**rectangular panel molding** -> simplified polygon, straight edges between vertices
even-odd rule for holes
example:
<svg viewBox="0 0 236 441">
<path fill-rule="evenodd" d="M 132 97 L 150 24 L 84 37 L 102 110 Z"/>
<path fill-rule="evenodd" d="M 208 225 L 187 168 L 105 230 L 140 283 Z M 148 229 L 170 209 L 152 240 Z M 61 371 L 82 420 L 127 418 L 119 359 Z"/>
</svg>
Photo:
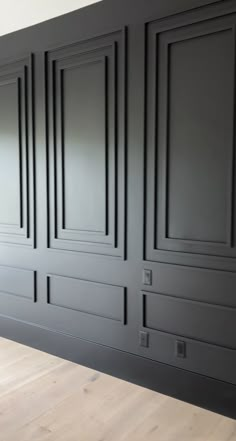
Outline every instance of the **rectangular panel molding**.
<svg viewBox="0 0 236 441">
<path fill-rule="evenodd" d="M 147 329 L 154 330 L 211 344 L 231 349 L 236 349 L 236 340 L 234 330 L 234 326 L 236 315 L 236 308 L 210 304 L 206 302 L 195 301 L 179 297 L 175 297 L 158 293 L 143 291 L 142 296 L 143 303 L 142 304 L 142 326 Z M 224 326 L 227 322 L 227 327 Z"/>
<path fill-rule="evenodd" d="M 37 299 L 36 290 L 36 271 L 27 270 L 23 269 L 4 266 L 0 266 L 0 296 L 4 295 L 5 296 L 18 298 L 24 300 L 29 300 L 35 303 Z"/>
<path fill-rule="evenodd" d="M 76 311 L 80 313 L 97 316 L 103 319 L 107 319 L 118 322 L 125 326 L 126 322 L 126 289 L 123 287 L 73 278 L 54 275 L 47 275 L 47 304 Z"/>
<path fill-rule="evenodd" d="M 235 230 L 235 152 L 235 16 L 233 15 L 191 24 L 192 14 L 180 16 L 177 25 L 174 17 L 147 25 L 147 106 L 147 120 L 146 155 L 147 166 L 146 181 L 146 192 L 153 197 L 146 198 L 146 231 L 145 256 L 147 260 L 177 262 L 188 264 L 189 260 L 188 253 L 195 256 L 199 266 L 206 266 L 210 256 L 217 257 L 231 258 L 236 256 L 234 240 Z"/>
<path fill-rule="evenodd" d="M 125 30 L 48 52 L 45 57 L 46 71 L 46 100 L 48 120 L 48 158 L 49 162 L 48 185 L 48 227 L 48 248 L 120 257 L 125 258 L 125 201 L 126 195 L 125 182 L 126 166 L 125 137 L 126 113 L 125 109 L 126 79 L 125 54 L 126 40 Z"/>
<path fill-rule="evenodd" d="M 25 58 L 13 61 L 0 65 L 0 130 L 1 134 L 0 147 L 0 243 L 10 244 L 33 247 L 35 246 L 35 193 L 34 170 L 34 108 L 33 103 L 34 89 L 33 66 L 33 54 Z"/>
</svg>

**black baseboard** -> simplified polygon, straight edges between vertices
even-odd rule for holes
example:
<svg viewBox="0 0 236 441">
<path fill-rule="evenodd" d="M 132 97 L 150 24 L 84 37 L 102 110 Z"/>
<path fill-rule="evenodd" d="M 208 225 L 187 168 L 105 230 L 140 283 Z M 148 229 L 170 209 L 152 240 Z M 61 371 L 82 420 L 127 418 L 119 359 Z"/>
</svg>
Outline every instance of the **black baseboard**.
<svg viewBox="0 0 236 441">
<path fill-rule="evenodd" d="M 206 377 L 167 365 L 124 352 L 100 345 L 34 325 L 6 317 L 0 317 L 0 336 L 29 346 L 91 368 L 164 394 L 187 402 L 221 414 L 231 418 L 236 419 L 236 386 L 231 384 Z"/>
</svg>

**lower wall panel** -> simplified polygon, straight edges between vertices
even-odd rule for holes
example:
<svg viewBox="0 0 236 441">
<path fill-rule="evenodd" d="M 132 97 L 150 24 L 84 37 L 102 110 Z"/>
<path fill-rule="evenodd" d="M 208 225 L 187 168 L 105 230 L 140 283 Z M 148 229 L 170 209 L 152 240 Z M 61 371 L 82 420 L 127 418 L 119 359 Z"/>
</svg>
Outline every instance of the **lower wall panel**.
<svg viewBox="0 0 236 441">
<path fill-rule="evenodd" d="M 90 315 L 94 315 L 104 319 L 116 321 L 125 324 L 126 320 L 126 303 L 125 288 L 101 283 L 97 283 L 90 281 L 80 280 L 75 278 L 65 277 L 54 275 L 47 275 L 47 300 L 48 304 L 84 313 Z"/>
<path fill-rule="evenodd" d="M 125 287 L 52 274 L 46 275 L 38 271 L 36 281 L 36 272 L 17 268 L 0 266 L 0 308 L 2 316 L 49 328 L 53 330 L 119 349 L 127 349 L 126 345 L 128 329 L 127 323 L 127 293 Z M 38 288 L 38 296 L 36 291 Z"/>
<path fill-rule="evenodd" d="M 233 350 L 227 349 L 185 338 L 180 336 L 147 329 L 143 328 L 144 332 L 148 332 L 148 337 L 149 347 L 142 350 L 142 355 L 154 360 L 172 365 L 193 372 L 235 384 L 236 382 L 236 352 Z M 178 341 L 185 344 L 185 357 L 178 357 L 176 354 L 176 349 Z"/>
<path fill-rule="evenodd" d="M 1 314 L 12 318 L 48 328 L 60 333 L 69 334 L 92 342 L 127 351 L 189 371 L 236 384 L 236 350 L 222 346 L 231 343 L 233 348 L 235 336 L 233 331 L 235 308 L 219 307 L 199 302 L 144 291 L 140 293 L 141 311 L 140 329 L 148 334 L 149 340 L 147 348 L 138 346 L 138 332 L 134 334 L 134 341 L 129 338 L 130 328 L 127 322 L 127 295 L 125 287 L 118 286 L 51 274 L 46 275 L 40 274 L 41 280 L 45 279 L 45 294 L 36 304 L 36 273 L 33 271 L 0 266 L 0 298 Z M 182 341 L 186 348 L 185 357 L 179 358 L 176 354 L 176 345 L 178 341 Z M 227 341 L 222 340 L 221 329 L 224 325 L 224 320 L 227 333 Z M 206 330 L 209 341 L 203 341 Z M 213 320 L 208 324 L 208 317 L 212 314 Z M 216 317 L 219 309 L 221 313 L 218 320 Z M 27 300 L 27 309 L 24 305 Z"/>
<path fill-rule="evenodd" d="M 154 390 L 222 414 L 232 418 L 236 418 L 236 386 L 200 375 L 176 368 L 121 351 L 109 348 L 60 333 L 50 331 L 47 329 L 31 325 L 15 320 L 0 316 L 0 335 L 2 336 L 50 353 L 89 367 Z"/>
<path fill-rule="evenodd" d="M 126 324 L 127 304 L 126 288 L 118 286 L 70 277 L 61 276 L 53 274 L 47 274 L 47 302 L 44 306 L 45 310 L 45 317 L 50 328 L 62 332 L 91 341 L 113 347 L 123 348 L 123 342 L 128 331 Z"/>
<path fill-rule="evenodd" d="M 36 301 L 36 272 L 34 271 L 4 266 L 0 266 L 0 295 L 17 297 L 17 298 L 25 300 L 30 300 L 34 302 Z"/>
<path fill-rule="evenodd" d="M 148 291 L 164 294 L 174 297 L 200 301 L 218 305 L 236 307 L 236 298 L 235 294 L 236 288 L 236 272 L 214 270 L 188 266 L 164 264 L 162 263 L 153 263 L 149 262 L 148 266 L 152 271 L 152 286 L 148 287 Z"/>
<path fill-rule="evenodd" d="M 236 336 L 235 332 L 236 311 L 236 307 L 226 307 L 203 302 L 190 300 L 178 297 L 179 298 L 156 293 L 143 292 L 143 323 L 146 328 L 195 339 L 199 341 L 224 347 L 225 348 L 236 349 Z"/>
<path fill-rule="evenodd" d="M 152 359 L 172 365 L 177 367 L 232 383 L 236 384 L 236 350 L 234 349 L 235 339 L 235 334 L 233 330 L 235 325 L 235 308 L 223 307 L 165 295 L 144 291 L 140 293 L 140 304 L 142 331 L 148 334 L 148 348 L 142 348 L 142 354 Z M 177 347 L 179 343 L 183 346 L 184 354 L 178 354 Z M 206 334 L 210 340 L 203 341 Z M 231 343 L 232 347 L 225 347 Z M 225 331 L 223 336 L 222 329 Z"/>
</svg>

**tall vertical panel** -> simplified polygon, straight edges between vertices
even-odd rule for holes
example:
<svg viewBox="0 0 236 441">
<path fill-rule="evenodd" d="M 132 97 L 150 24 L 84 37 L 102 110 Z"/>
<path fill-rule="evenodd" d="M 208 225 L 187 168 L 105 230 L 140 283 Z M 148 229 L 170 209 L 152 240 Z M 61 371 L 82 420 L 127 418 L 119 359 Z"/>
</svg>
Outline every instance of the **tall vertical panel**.
<svg viewBox="0 0 236 441">
<path fill-rule="evenodd" d="M 168 182 L 167 205 L 167 237 L 173 239 L 209 242 L 224 244 L 230 243 L 231 233 L 231 206 L 229 202 L 230 190 L 228 178 L 232 162 L 232 144 L 233 122 L 232 113 L 234 98 L 233 92 L 234 76 L 233 62 L 234 52 L 233 30 L 229 29 L 169 44 L 169 82 L 168 89 L 169 97 L 168 120 L 168 161 L 167 178 Z"/>
<path fill-rule="evenodd" d="M 121 31 L 46 53 L 47 90 L 46 97 L 48 120 L 48 156 L 49 162 L 48 185 L 49 218 L 48 245 L 51 248 L 125 258 L 125 170 L 126 166 L 125 137 L 126 114 L 125 107 L 125 71 L 125 31 Z"/>
<path fill-rule="evenodd" d="M 200 256 L 235 256 L 234 238 L 235 226 L 234 156 L 235 144 L 234 132 L 235 112 L 235 31 L 232 17 L 227 17 L 189 25 L 182 18 L 185 26 L 176 28 L 173 18 L 161 24 L 157 22 L 148 26 L 147 108 L 148 112 L 147 125 L 147 165 L 148 169 L 146 185 L 149 195 L 147 199 L 146 259 L 159 260 L 166 256 L 174 262 L 179 258 L 170 252 L 183 252 L 182 261 L 187 264 L 186 253 L 196 254 L 199 264 L 204 265 Z"/>
<path fill-rule="evenodd" d="M 0 66 L 0 209 L 0 242 L 30 246 L 34 246 L 35 240 L 35 218 L 34 161 L 33 122 L 34 118 L 33 99 L 33 56 L 22 59 Z"/>
<path fill-rule="evenodd" d="M 16 78 L 15 80 L 4 81 L 0 83 L 0 131 L 1 135 L 0 142 L 0 205 L 1 209 L 0 214 L 0 224 L 7 225 L 18 226 L 20 229 L 21 219 L 21 206 L 20 202 L 21 198 L 20 192 L 22 191 L 21 184 L 21 171 L 19 166 L 21 159 L 21 145 L 19 129 L 19 123 L 20 119 L 19 114 L 19 82 Z M 10 169 L 12 173 L 8 173 Z M 6 188 L 8 189 L 6 194 Z"/>
<path fill-rule="evenodd" d="M 64 100 L 64 144 L 66 148 L 64 154 L 64 184 L 65 192 L 64 225 L 65 229 L 85 231 L 106 234 L 106 169 L 107 165 L 106 160 L 106 72 L 106 61 L 100 60 L 83 63 L 77 67 L 64 71 L 63 80 Z"/>
</svg>

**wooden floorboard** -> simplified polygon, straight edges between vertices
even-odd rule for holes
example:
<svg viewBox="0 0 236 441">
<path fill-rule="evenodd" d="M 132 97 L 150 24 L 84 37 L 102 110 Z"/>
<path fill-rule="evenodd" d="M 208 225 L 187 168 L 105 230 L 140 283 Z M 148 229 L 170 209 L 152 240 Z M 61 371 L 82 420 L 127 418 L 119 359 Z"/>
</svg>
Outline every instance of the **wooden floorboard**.
<svg viewBox="0 0 236 441">
<path fill-rule="evenodd" d="M 5 339 L 0 339 L 0 441 L 183 441 L 236 441 L 236 421 L 221 416 L 134 385 L 58 358 Z"/>
</svg>

